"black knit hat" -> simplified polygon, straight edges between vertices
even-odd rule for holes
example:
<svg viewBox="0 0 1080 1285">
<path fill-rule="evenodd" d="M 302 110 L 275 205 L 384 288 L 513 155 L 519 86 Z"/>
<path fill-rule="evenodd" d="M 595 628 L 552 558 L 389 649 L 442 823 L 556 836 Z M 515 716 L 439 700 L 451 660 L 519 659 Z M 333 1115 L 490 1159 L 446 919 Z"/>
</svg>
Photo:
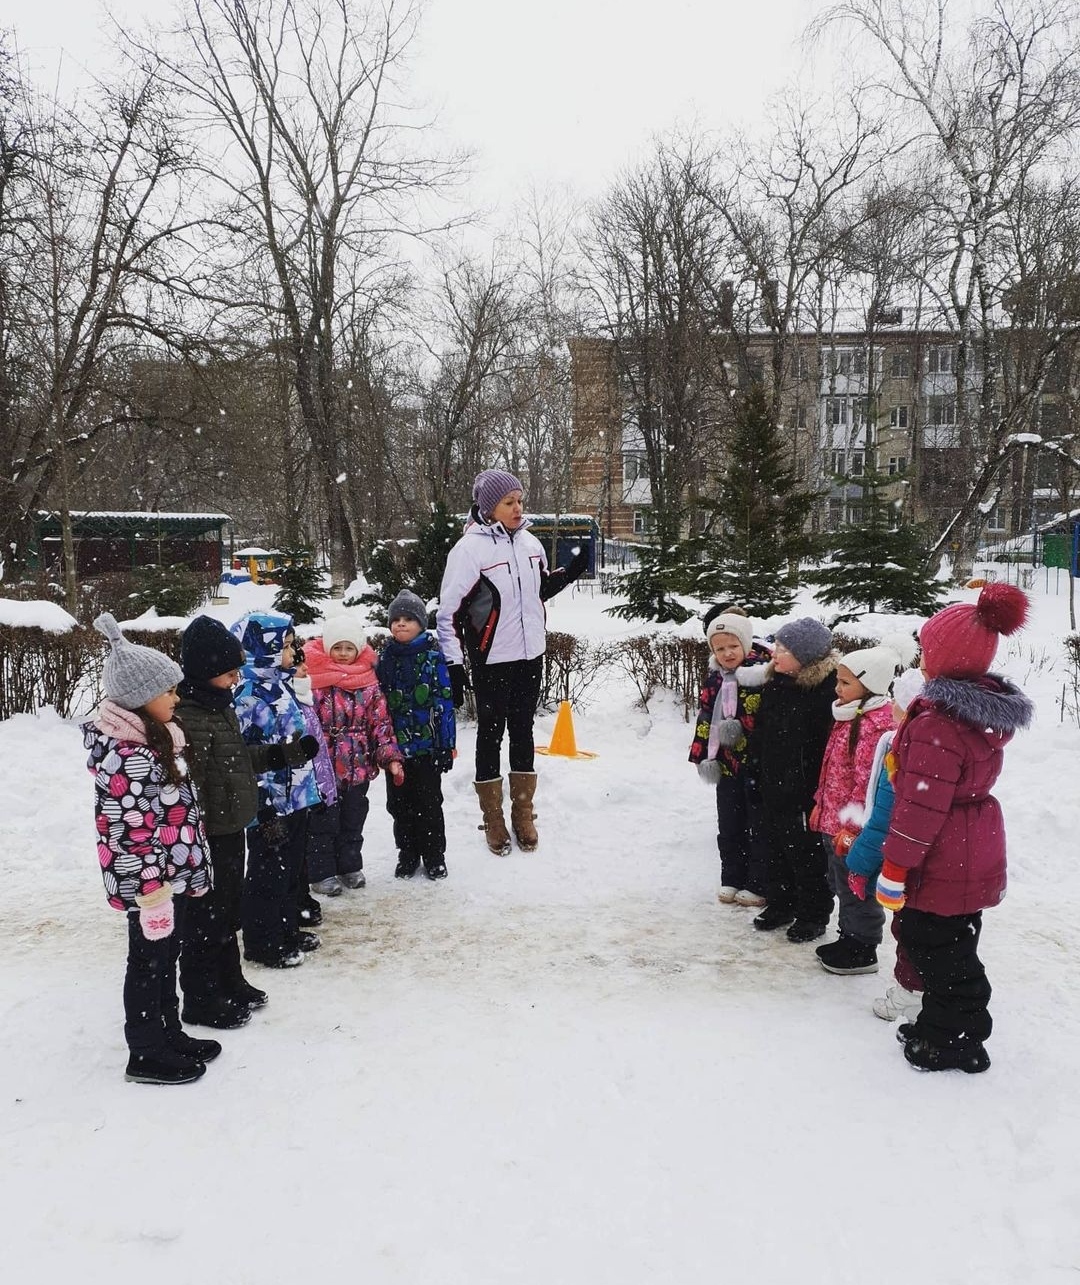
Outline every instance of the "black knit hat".
<svg viewBox="0 0 1080 1285">
<path fill-rule="evenodd" d="M 202 682 L 240 668 L 244 663 L 244 652 L 240 642 L 222 623 L 211 617 L 200 615 L 193 620 L 184 631 L 181 642 L 181 661 L 185 678 L 194 682 Z"/>
</svg>

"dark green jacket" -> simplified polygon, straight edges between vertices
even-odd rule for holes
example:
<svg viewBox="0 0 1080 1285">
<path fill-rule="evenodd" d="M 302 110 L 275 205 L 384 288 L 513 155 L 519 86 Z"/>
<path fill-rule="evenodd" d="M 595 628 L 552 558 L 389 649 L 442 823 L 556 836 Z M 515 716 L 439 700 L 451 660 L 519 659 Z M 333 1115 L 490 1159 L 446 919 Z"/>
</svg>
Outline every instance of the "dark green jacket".
<svg viewBox="0 0 1080 1285">
<path fill-rule="evenodd" d="M 195 785 L 206 832 L 210 836 L 235 833 L 242 830 L 255 818 L 258 808 L 257 773 L 266 769 L 262 760 L 268 745 L 247 745 L 242 737 L 236 713 L 231 706 L 220 710 L 210 708 L 185 695 L 177 706 L 176 717 L 186 733 L 189 742 L 188 767 Z"/>
</svg>

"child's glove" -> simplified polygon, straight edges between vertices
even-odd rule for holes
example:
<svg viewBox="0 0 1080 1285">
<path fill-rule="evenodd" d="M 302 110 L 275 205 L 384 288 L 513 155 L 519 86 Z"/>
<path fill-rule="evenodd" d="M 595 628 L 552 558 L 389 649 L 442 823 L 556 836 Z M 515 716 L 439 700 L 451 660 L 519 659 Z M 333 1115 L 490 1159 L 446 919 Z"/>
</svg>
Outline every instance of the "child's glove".
<svg viewBox="0 0 1080 1285">
<path fill-rule="evenodd" d="M 867 876 L 849 872 L 847 876 L 847 883 L 850 890 L 859 900 L 866 900 L 867 894 Z"/>
<path fill-rule="evenodd" d="M 288 836 L 288 832 L 284 819 L 280 816 L 269 806 L 260 810 L 258 817 L 258 827 L 263 842 L 269 847 L 278 847 L 285 843 Z"/>
<path fill-rule="evenodd" d="M 718 739 L 720 746 L 727 748 L 735 746 L 744 735 L 744 727 L 738 718 L 722 719 L 717 725 Z"/>
<path fill-rule="evenodd" d="M 812 831 L 819 831 L 819 816 L 820 814 L 819 807 L 816 803 L 812 808 L 807 823 L 807 828 Z"/>
<path fill-rule="evenodd" d="M 701 761 L 697 766 L 697 770 L 700 780 L 707 785 L 715 786 L 721 778 L 721 770 L 719 762 L 714 759 Z"/>
<path fill-rule="evenodd" d="M 265 761 L 269 770 L 280 770 L 288 767 L 293 768 L 300 767 L 314 759 L 319 751 L 319 742 L 315 736 L 305 735 L 295 741 L 282 742 L 270 745 L 266 749 Z"/>
<path fill-rule="evenodd" d="M 843 859 L 850 850 L 857 836 L 858 831 L 853 831 L 845 827 L 836 834 L 833 839 L 833 848 L 834 852 L 838 858 Z"/>
<path fill-rule="evenodd" d="M 452 694 L 452 702 L 455 709 L 461 708 L 464 704 L 465 698 L 464 694 L 468 685 L 464 666 L 460 664 L 449 664 L 448 671 Z"/>
<path fill-rule="evenodd" d="M 398 760 L 393 760 L 388 765 L 387 770 L 393 781 L 395 786 L 399 787 L 403 784 L 404 778 L 404 772 L 402 763 Z"/>
<path fill-rule="evenodd" d="M 157 941 L 169 937 L 174 929 L 174 916 L 172 886 L 166 883 L 151 893 L 135 897 L 139 910 L 140 926 L 144 937 L 149 941 Z"/>
<path fill-rule="evenodd" d="M 907 871 L 891 862 L 885 861 L 877 880 L 876 899 L 884 908 L 897 912 L 903 908 L 906 900 L 905 888 Z"/>
<path fill-rule="evenodd" d="M 439 748 L 434 750 L 432 757 L 433 764 L 436 770 L 441 773 L 449 772 L 452 769 L 454 760 L 454 753 L 453 749 Z"/>
</svg>

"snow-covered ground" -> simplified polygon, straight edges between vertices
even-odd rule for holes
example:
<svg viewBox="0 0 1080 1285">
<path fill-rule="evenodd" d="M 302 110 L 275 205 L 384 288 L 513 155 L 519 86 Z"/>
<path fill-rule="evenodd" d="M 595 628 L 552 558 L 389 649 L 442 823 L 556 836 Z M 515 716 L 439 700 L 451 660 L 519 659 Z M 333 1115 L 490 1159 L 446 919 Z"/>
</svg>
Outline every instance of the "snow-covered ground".
<svg viewBox="0 0 1080 1285">
<path fill-rule="evenodd" d="M 324 948 L 291 974 L 250 971 L 272 998 L 246 1029 L 221 1036 L 226 1050 L 197 1085 L 166 1090 L 125 1084 L 120 994 L 125 924 L 105 903 L 92 842 L 90 785 L 77 728 L 48 714 L 0 723 L 5 802 L 0 867 L 0 1140 L 5 1279 L 23 1282 L 175 1282 L 493 1285 L 919 1282 L 1063 1285 L 1080 1274 L 1080 1109 L 1074 1083 L 1080 1048 L 1076 994 L 1080 730 L 1057 706 L 1067 673 L 1059 642 L 1068 625 L 1064 599 L 1036 597 L 1034 625 L 1005 649 L 1004 668 L 1038 700 L 1039 724 L 1011 748 L 1000 790 L 1011 838 L 1011 893 L 985 921 L 985 956 L 995 989 L 991 1072 L 979 1077 L 915 1074 L 869 1003 L 891 978 L 828 976 L 807 947 L 751 930 L 751 912 L 717 905 L 713 801 L 686 760 L 691 730 L 664 694 L 642 712 L 626 679 L 612 676 L 575 715 L 578 744 L 599 754 L 594 761 L 540 760 L 539 852 L 498 860 L 483 847 L 470 777 L 472 727 L 463 727 L 461 761 L 447 780 L 449 880 L 398 882 L 380 782 L 365 841 L 368 890 L 325 903 Z M 638 632 L 601 614 L 608 601 L 579 592 L 549 603 L 551 628 L 597 636 Z M 545 741 L 554 719 L 539 718 L 538 741 Z"/>
</svg>

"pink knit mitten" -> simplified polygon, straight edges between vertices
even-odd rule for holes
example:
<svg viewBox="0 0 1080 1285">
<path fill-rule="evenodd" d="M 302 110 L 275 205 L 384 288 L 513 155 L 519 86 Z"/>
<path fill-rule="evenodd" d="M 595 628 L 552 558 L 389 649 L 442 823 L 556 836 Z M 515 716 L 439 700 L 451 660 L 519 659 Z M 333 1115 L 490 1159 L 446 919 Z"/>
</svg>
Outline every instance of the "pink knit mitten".
<svg viewBox="0 0 1080 1285">
<path fill-rule="evenodd" d="M 149 941 L 161 940 L 170 936 L 174 929 L 174 916 L 172 890 L 171 885 L 166 883 L 151 893 L 135 897 L 139 910 L 140 926 L 144 936 Z"/>
</svg>

